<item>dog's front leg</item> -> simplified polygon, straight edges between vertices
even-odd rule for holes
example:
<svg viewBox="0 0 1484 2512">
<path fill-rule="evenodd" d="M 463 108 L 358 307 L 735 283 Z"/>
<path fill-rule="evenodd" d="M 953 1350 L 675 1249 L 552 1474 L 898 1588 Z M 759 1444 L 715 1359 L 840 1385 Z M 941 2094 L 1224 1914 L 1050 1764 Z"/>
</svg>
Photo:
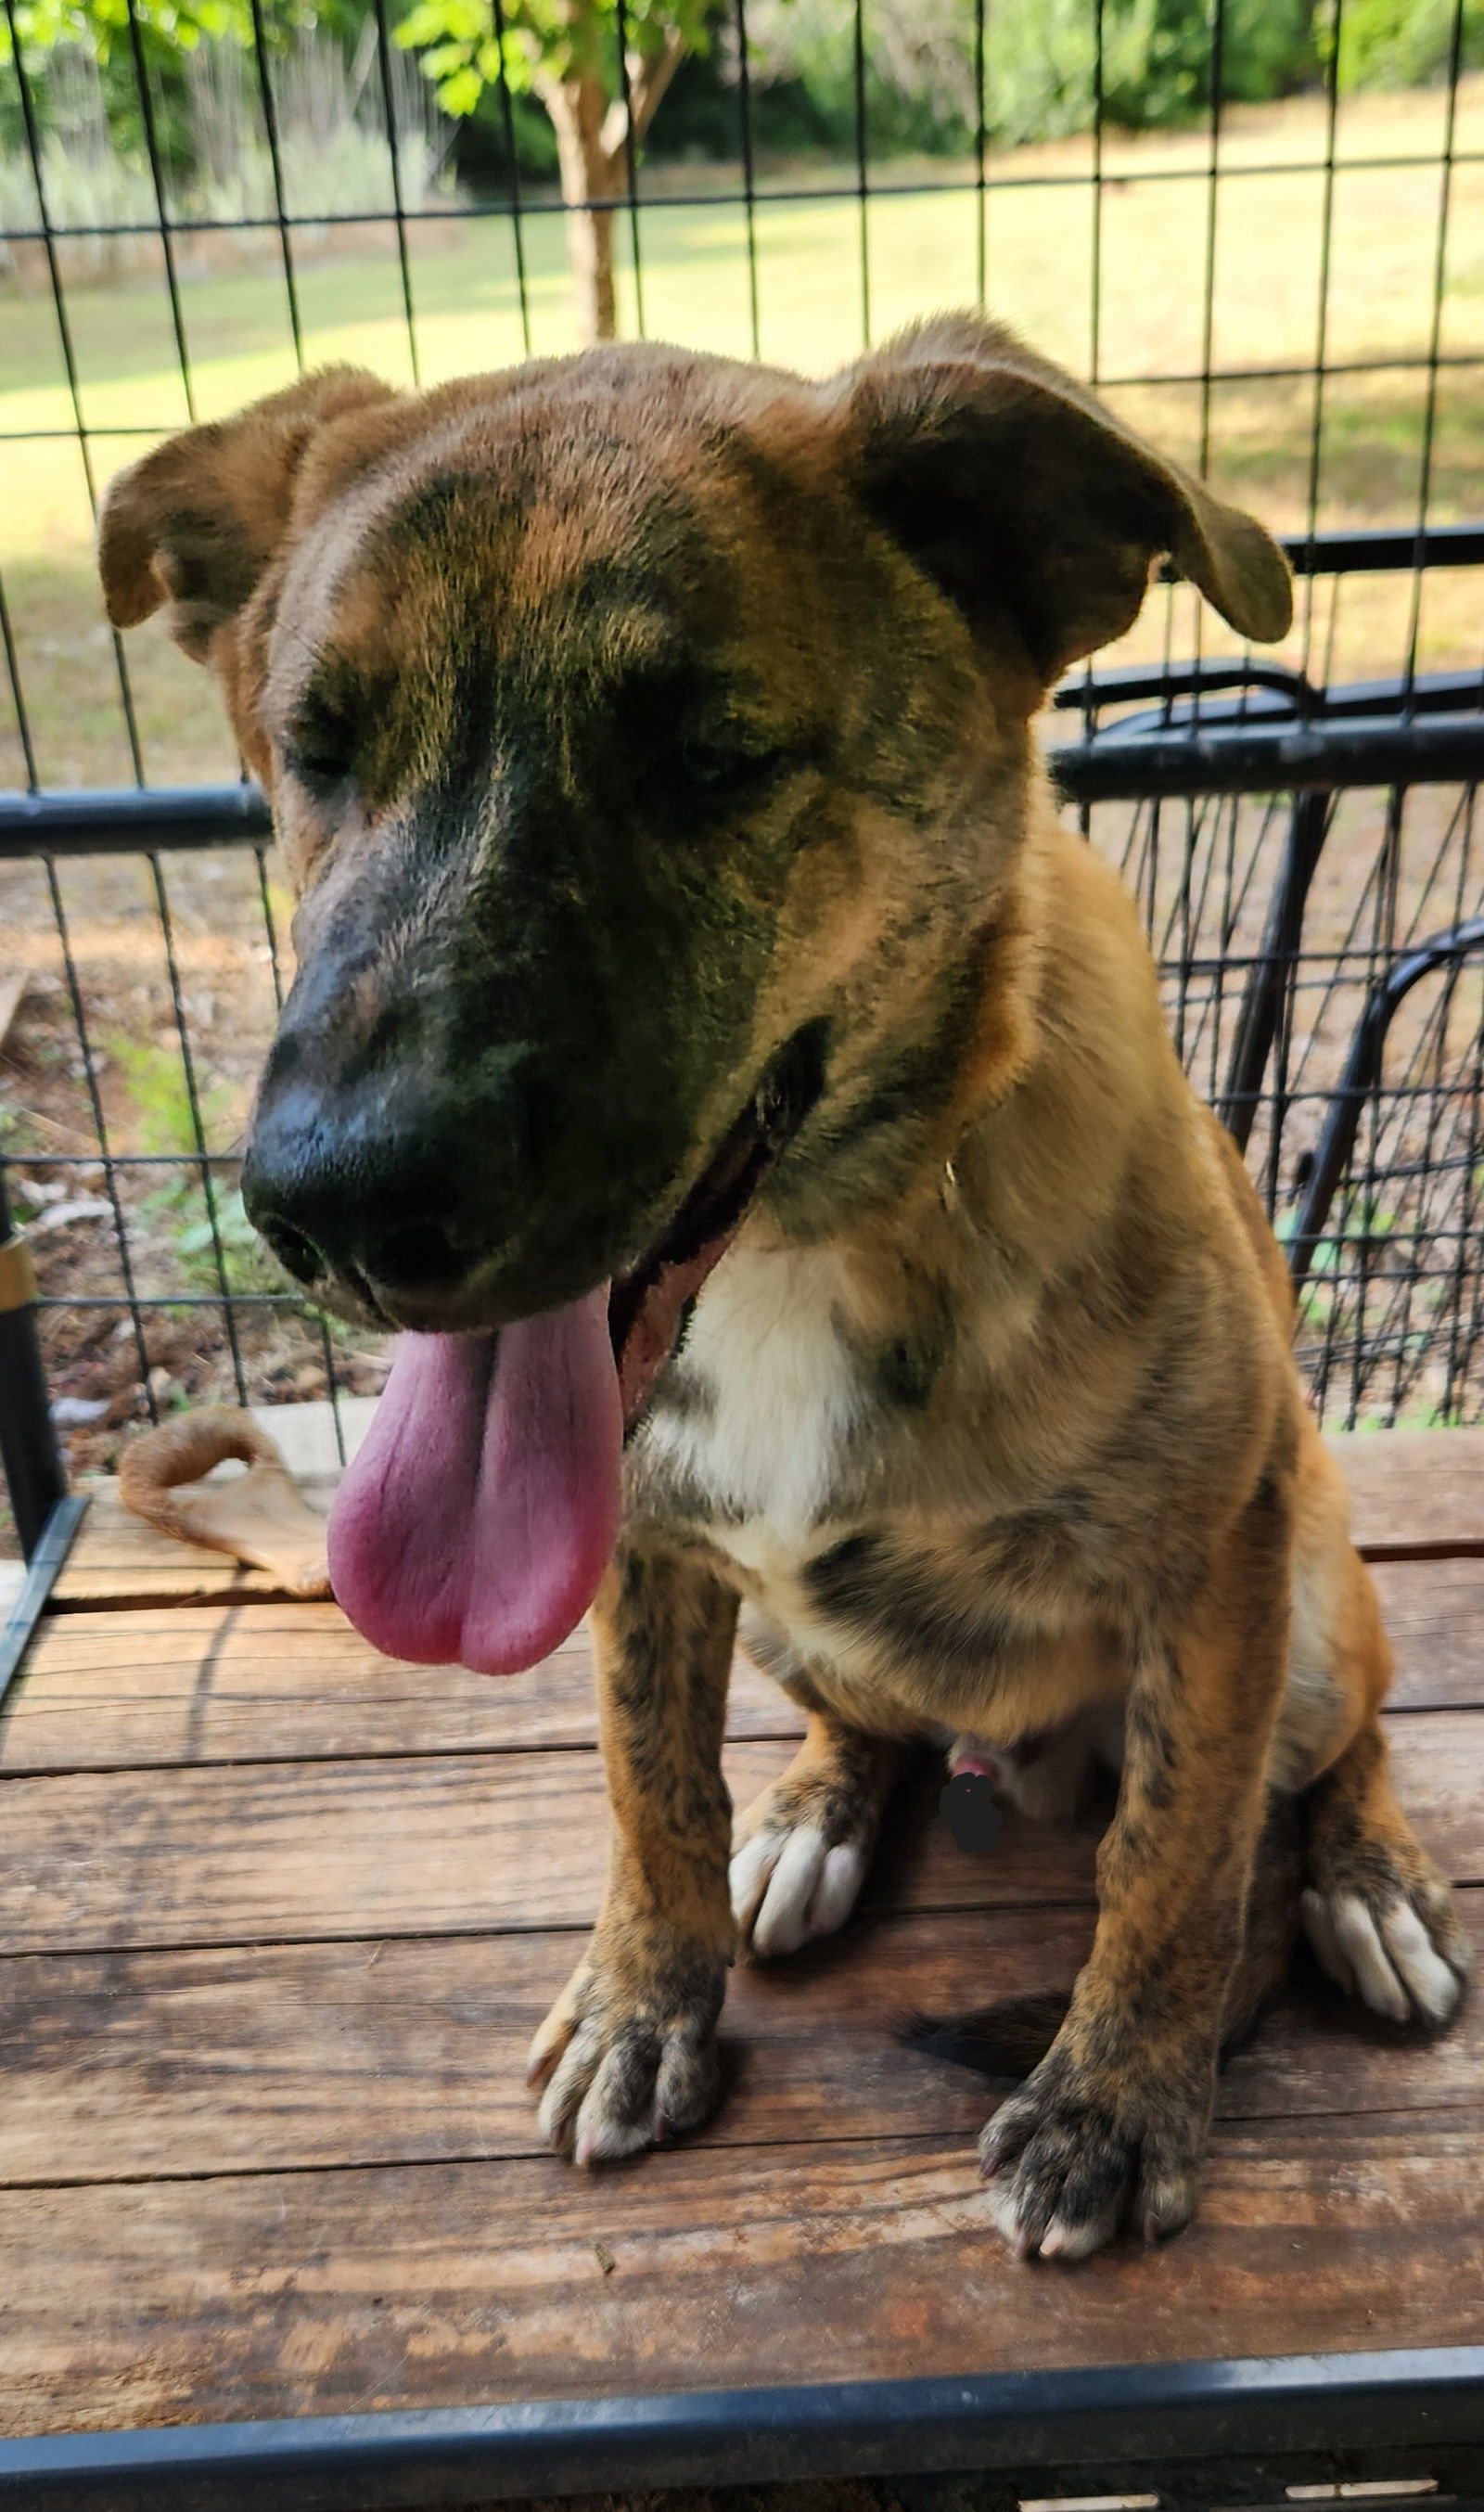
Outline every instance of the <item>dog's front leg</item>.
<svg viewBox="0 0 1484 2512">
<path fill-rule="evenodd" d="M 616 2159 L 698 2124 L 714 2106 L 721 2087 L 715 2037 L 735 1935 L 727 1889 L 731 1804 L 720 1766 L 737 1600 L 699 1561 L 683 1553 L 622 1543 L 593 1612 L 603 1747 L 613 1824 L 607 1890 L 588 1952 L 533 2042 L 528 2081 L 545 2085 L 539 2122 L 552 2146 L 585 2165 Z"/>
<path fill-rule="evenodd" d="M 1288 1620 L 1291 1504 L 1283 1480 L 1270 1475 L 1223 1539 L 1207 1584 L 1175 1629 L 1151 1629 L 1138 1646 L 1126 1723 L 1127 1748 L 1118 1810 L 1100 1852 L 1098 1933 L 1058 2039 L 1021 2092 L 1003 2104 L 981 2139 L 981 2167 L 992 2184 L 996 2221 L 1018 2254 L 1075 2260 L 1097 2250 L 1130 2218 L 1149 2242 L 1177 2230 L 1190 2218 L 1211 2114 L 1228 1994 L 1242 1946 L 1245 1906 L 1264 1812 L 1266 1771 L 1284 1677 Z"/>
</svg>

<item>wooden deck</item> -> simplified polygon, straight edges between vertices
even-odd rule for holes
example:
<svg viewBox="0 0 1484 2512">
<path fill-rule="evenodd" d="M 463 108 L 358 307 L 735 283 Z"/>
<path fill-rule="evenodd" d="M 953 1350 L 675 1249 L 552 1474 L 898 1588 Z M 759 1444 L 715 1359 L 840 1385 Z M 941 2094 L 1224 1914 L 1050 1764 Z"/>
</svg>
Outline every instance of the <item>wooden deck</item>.
<svg viewBox="0 0 1484 2512">
<path fill-rule="evenodd" d="M 726 2013 L 731 2095 L 706 2135 L 637 2166 L 584 2178 L 538 2148 L 521 2072 L 525 2044 L 573 1960 L 600 1895 L 606 1829 L 588 1671 L 580 1646 L 507 1683 L 379 1660 L 331 1608 L 276 1599 L 264 1578 L 153 1539 L 100 1494 L 0 1726 L 5 1855 L 0 1913 L 0 2436 L 706 2388 L 1478 2343 L 1484 2336 L 1484 1998 L 1442 2044 L 1420 2048 L 1312 1989 L 1297 1990 L 1227 2076 L 1198 2223 L 1162 2254 L 1115 2253 L 1074 2272 L 1014 2266 L 990 2229 L 970 2160 L 988 2100 L 974 2080 L 895 2047 L 895 2015 L 1071 1980 L 1090 1938 L 1093 1839 L 1010 1825 L 989 1858 L 957 1854 L 925 1792 L 895 1823 L 863 1916 L 837 1944 L 734 1982 Z M 1359 1535 L 1374 1557 L 1400 1667 L 1390 1720 L 1402 1792 L 1484 1943 L 1484 1433 L 1347 1442 Z M 742 1801 L 788 1760 L 794 1717 L 772 1686 L 739 1667 L 730 1714 L 729 1783 Z"/>
</svg>

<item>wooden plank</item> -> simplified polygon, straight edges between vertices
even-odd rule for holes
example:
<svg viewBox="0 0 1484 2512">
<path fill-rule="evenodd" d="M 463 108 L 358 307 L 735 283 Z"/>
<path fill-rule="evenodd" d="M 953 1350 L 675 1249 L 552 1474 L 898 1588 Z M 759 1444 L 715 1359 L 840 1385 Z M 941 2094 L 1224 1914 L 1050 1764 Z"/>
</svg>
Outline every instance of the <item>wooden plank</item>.
<svg viewBox="0 0 1484 2512">
<path fill-rule="evenodd" d="M 541 2152 L 523 2070 L 527 2043 L 569 1971 L 577 1948 L 570 1934 L 14 1959 L 0 1965 L 0 2183 L 9 2185 L 527 2156 Z M 994 2091 L 968 2072 L 903 2049 L 896 2026 L 906 2012 L 957 2013 L 996 1996 L 1069 1987 L 1091 1943 L 1093 1912 L 1088 1909 L 869 1917 L 809 1954 L 733 1975 L 724 2017 L 728 2097 L 701 2141 L 725 2147 L 891 2136 L 973 2137 L 994 2104 Z M 1484 2078 L 1484 2007 L 1470 2000 L 1455 2031 L 1430 2045 L 1400 2040 L 1321 1984 L 1292 1990 L 1222 2080 L 1220 2114 L 1246 2119 L 1468 2106 Z M 1484 1893 L 1466 1893 L 1463 1904 L 1479 1955 L 1484 1958 Z"/>
<path fill-rule="evenodd" d="M 550 2158 L 7 2193 L 0 2201 L 7 2342 L 0 2351 L 0 2428 L 10 2433 L 402 2409 L 630 2392 L 1181 2359 L 1477 2343 L 1484 2264 L 1484 2115 L 1474 2112 L 1223 2128 L 1216 2137 L 1197 2224 L 1165 2251 L 1114 2253 L 1072 2272 L 1037 2272 L 1012 2260 L 988 2222 L 988 2203 L 960 2139 L 672 2153 L 624 2172 L 582 2177 Z"/>
<path fill-rule="evenodd" d="M 605 1860 L 606 1807 L 596 1751 L 562 1751 L 13 1778 L 2 1785 L 9 1884 L 0 1904 L 0 1953 L 581 1927 L 596 1913 Z M 869 1890 L 874 1905 L 918 1909 L 1001 1908 L 1085 1902 L 1092 1892 L 1096 1825 L 1065 1828 L 1010 1820 L 989 1857 L 961 1855 L 936 1815 L 939 1776 L 930 1772 L 895 1810 Z M 1458 1882 L 1484 1882 L 1484 1711 L 1399 1713 L 1390 1721 L 1400 1792 L 1429 1846 Z M 727 1749 L 733 1799 L 741 1806 L 789 1761 L 789 1740 L 739 1742 Z"/>
<path fill-rule="evenodd" d="M 509 1748 L 596 1742 L 596 1715 L 587 1642 L 580 1634 L 536 1669 L 495 1681 L 457 1668 L 412 1668 L 383 1657 L 362 1641 L 333 1606 L 289 1603 L 161 1607 L 62 1614 L 44 1624 L 24 1673 L 0 1713 L 0 1773 Z M 1484 1705 L 1484 1561 L 1383 1564 L 1376 1575 L 1398 1662 L 1395 1706 L 1419 1708 Z M 728 1723 L 736 1737 L 797 1734 L 801 1721 L 786 1697 L 738 1655 Z"/>
<path fill-rule="evenodd" d="M 1385 1432 L 1331 1434 L 1329 1444 L 1342 1461 L 1351 1491 L 1355 1538 L 1373 1557 L 1437 1556 L 1460 1552 L 1484 1553 L 1484 1429 L 1426 1433 Z M 222 1555 L 178 1544 L 135 1519 L 118 1502 L 116 1481 L 109 1476 L 94 1483 L 91 1510 L 54 1590 L 57 1606 L 268 1601 L 280 1594 L 266 1575 L 234 1563 Z M 300 1484 L 314 1506 L 328 1509 L 335 1477 L 310 1474 Z"/>
<path fill-rule="evenodd" d="M 416 1668 L 385 1657 L 364 1642 L 332 1604 L 168 1606 L 63 1614 L 46 1622 L 0 1716 L 0 1772 L 65 1770 L 560 1747 L 597 1743 L 597 1717 L 589 1644 L 580 1633 L 535 1669 L 498 1680 L 454 1668 Z M 739 1656 L 733 1674 L 728 1725 L 735 1736 L 798 1735 L 802 1718 L 779 1687 Z"/>
<path fill-rule="evenodd" d="M 1356 1542 L 1370 1557 L 1438 1557 L 1461 1552 L 1484 1553 L 1484 1428 L 1423 1433 L 1396 1431 L 1331 1434 L 1328 1444 L 1343 1464 L 1352 1500 L 1352 1526 Z"/>
<path fill-rule="evenodd" d="M 597 1751 L 573 1750 L 11 1778 L 0 1791 L 10 1883 L 0 1902 L 0 1953 L 583 1927 L 595 1916 L 606 1861 L 607 1807 Z M 1011 1821 L 988 1859 L 962 1856 L 936 1816 L 937 1773 L 896 1810 L 871 1889 L 879 1903 L 920 1907 L 1003 1907 L 1089 1899 L 1097 1826 L 1070 1829 Z M 789 1762 L 794 1744 L 787 1739 L 733 1744 L 725 1763 L 735 1801 L 743 1805 Z"/>
<path fill-rule="evenodd" d="M 533 1936 L 15 1960 L 0 1964 L 0 2052 L 8 2097 L 0 2111 L 0 2182 L 150 2178 L 156 2175 L 527 2155 L 542 2152 L 523 2073 L 527 2043 L 577 1957 L 580 1937 Z M 963 2070 L 921 2060 L 896 2043 L 893 2019 L 925 1997 L 941 2011 L 982 2000 L 989 1977 L 1005 1989 L 1043 1984 L 1054 1967 L 1072 1977 L 1092 1932 L 1092 1911 L 991 1919 L 979 1914 L 863 1922 L 830 1947 L 786 1964 L 738 1971 L 729 1983 L 725 2026 L 731 2089 L 706 2139 L 731 2144 L 959 2129 L 966 2137 L 986 2113 L 986 2093 Z"/>
<path fill-rule="evenodd" d="M 1376 1563 L 1374 1573 L 1386 1624 L 1396 1661 L 1396 1674 L 1388 1701 L 1394 1708 L 1426 1708 L 1484 1705 L 1484 1559 L 1462 1557 L 1448 1560 Z"/>
</svg>

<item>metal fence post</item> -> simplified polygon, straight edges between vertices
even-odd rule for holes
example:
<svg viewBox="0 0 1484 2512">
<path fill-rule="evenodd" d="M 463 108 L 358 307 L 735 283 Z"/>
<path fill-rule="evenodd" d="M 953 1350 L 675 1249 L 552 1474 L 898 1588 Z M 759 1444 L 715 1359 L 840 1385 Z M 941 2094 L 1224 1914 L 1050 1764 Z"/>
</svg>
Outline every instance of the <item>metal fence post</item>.
<svg viewBox="0 0 1484 2512">
<path fill-rule="evenodd" d="M 4 1160 L 0 1160 L 0 1457 L 22 1550 L 28 1562 L 34 1557 L 54 1508 L 66 1497 L 65 1470 L 51 1414 L 36 1324 L 34 1273 L 24 1237 L 12 1224 L 6 1189 Z"/>
</svg>

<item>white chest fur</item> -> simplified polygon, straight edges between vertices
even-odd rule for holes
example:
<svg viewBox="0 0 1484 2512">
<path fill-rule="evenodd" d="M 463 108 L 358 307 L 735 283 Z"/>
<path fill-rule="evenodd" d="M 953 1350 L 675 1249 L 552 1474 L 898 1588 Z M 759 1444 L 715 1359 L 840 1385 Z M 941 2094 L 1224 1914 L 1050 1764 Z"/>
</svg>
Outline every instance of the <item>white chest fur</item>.
<svg viewBox="0 0 1484 2512">
<path fill-rule="evenodd" d="M 839 1257 L 830 1249 L 759 1254 L 736 1248 L 720 1265 L 697 1305 L 680 1365 L 696 1384 L 697 1404 L 655 1422 L 655 1435 L 674 1465 L 715 1501 L 715 1538 L 748 1567 L 781 1566 L 828 1511 L 846 1442 L 863 1407 L 863 1394 L 846 1342 L 837 1328 L 844 1288 Z"/>
</svg>

